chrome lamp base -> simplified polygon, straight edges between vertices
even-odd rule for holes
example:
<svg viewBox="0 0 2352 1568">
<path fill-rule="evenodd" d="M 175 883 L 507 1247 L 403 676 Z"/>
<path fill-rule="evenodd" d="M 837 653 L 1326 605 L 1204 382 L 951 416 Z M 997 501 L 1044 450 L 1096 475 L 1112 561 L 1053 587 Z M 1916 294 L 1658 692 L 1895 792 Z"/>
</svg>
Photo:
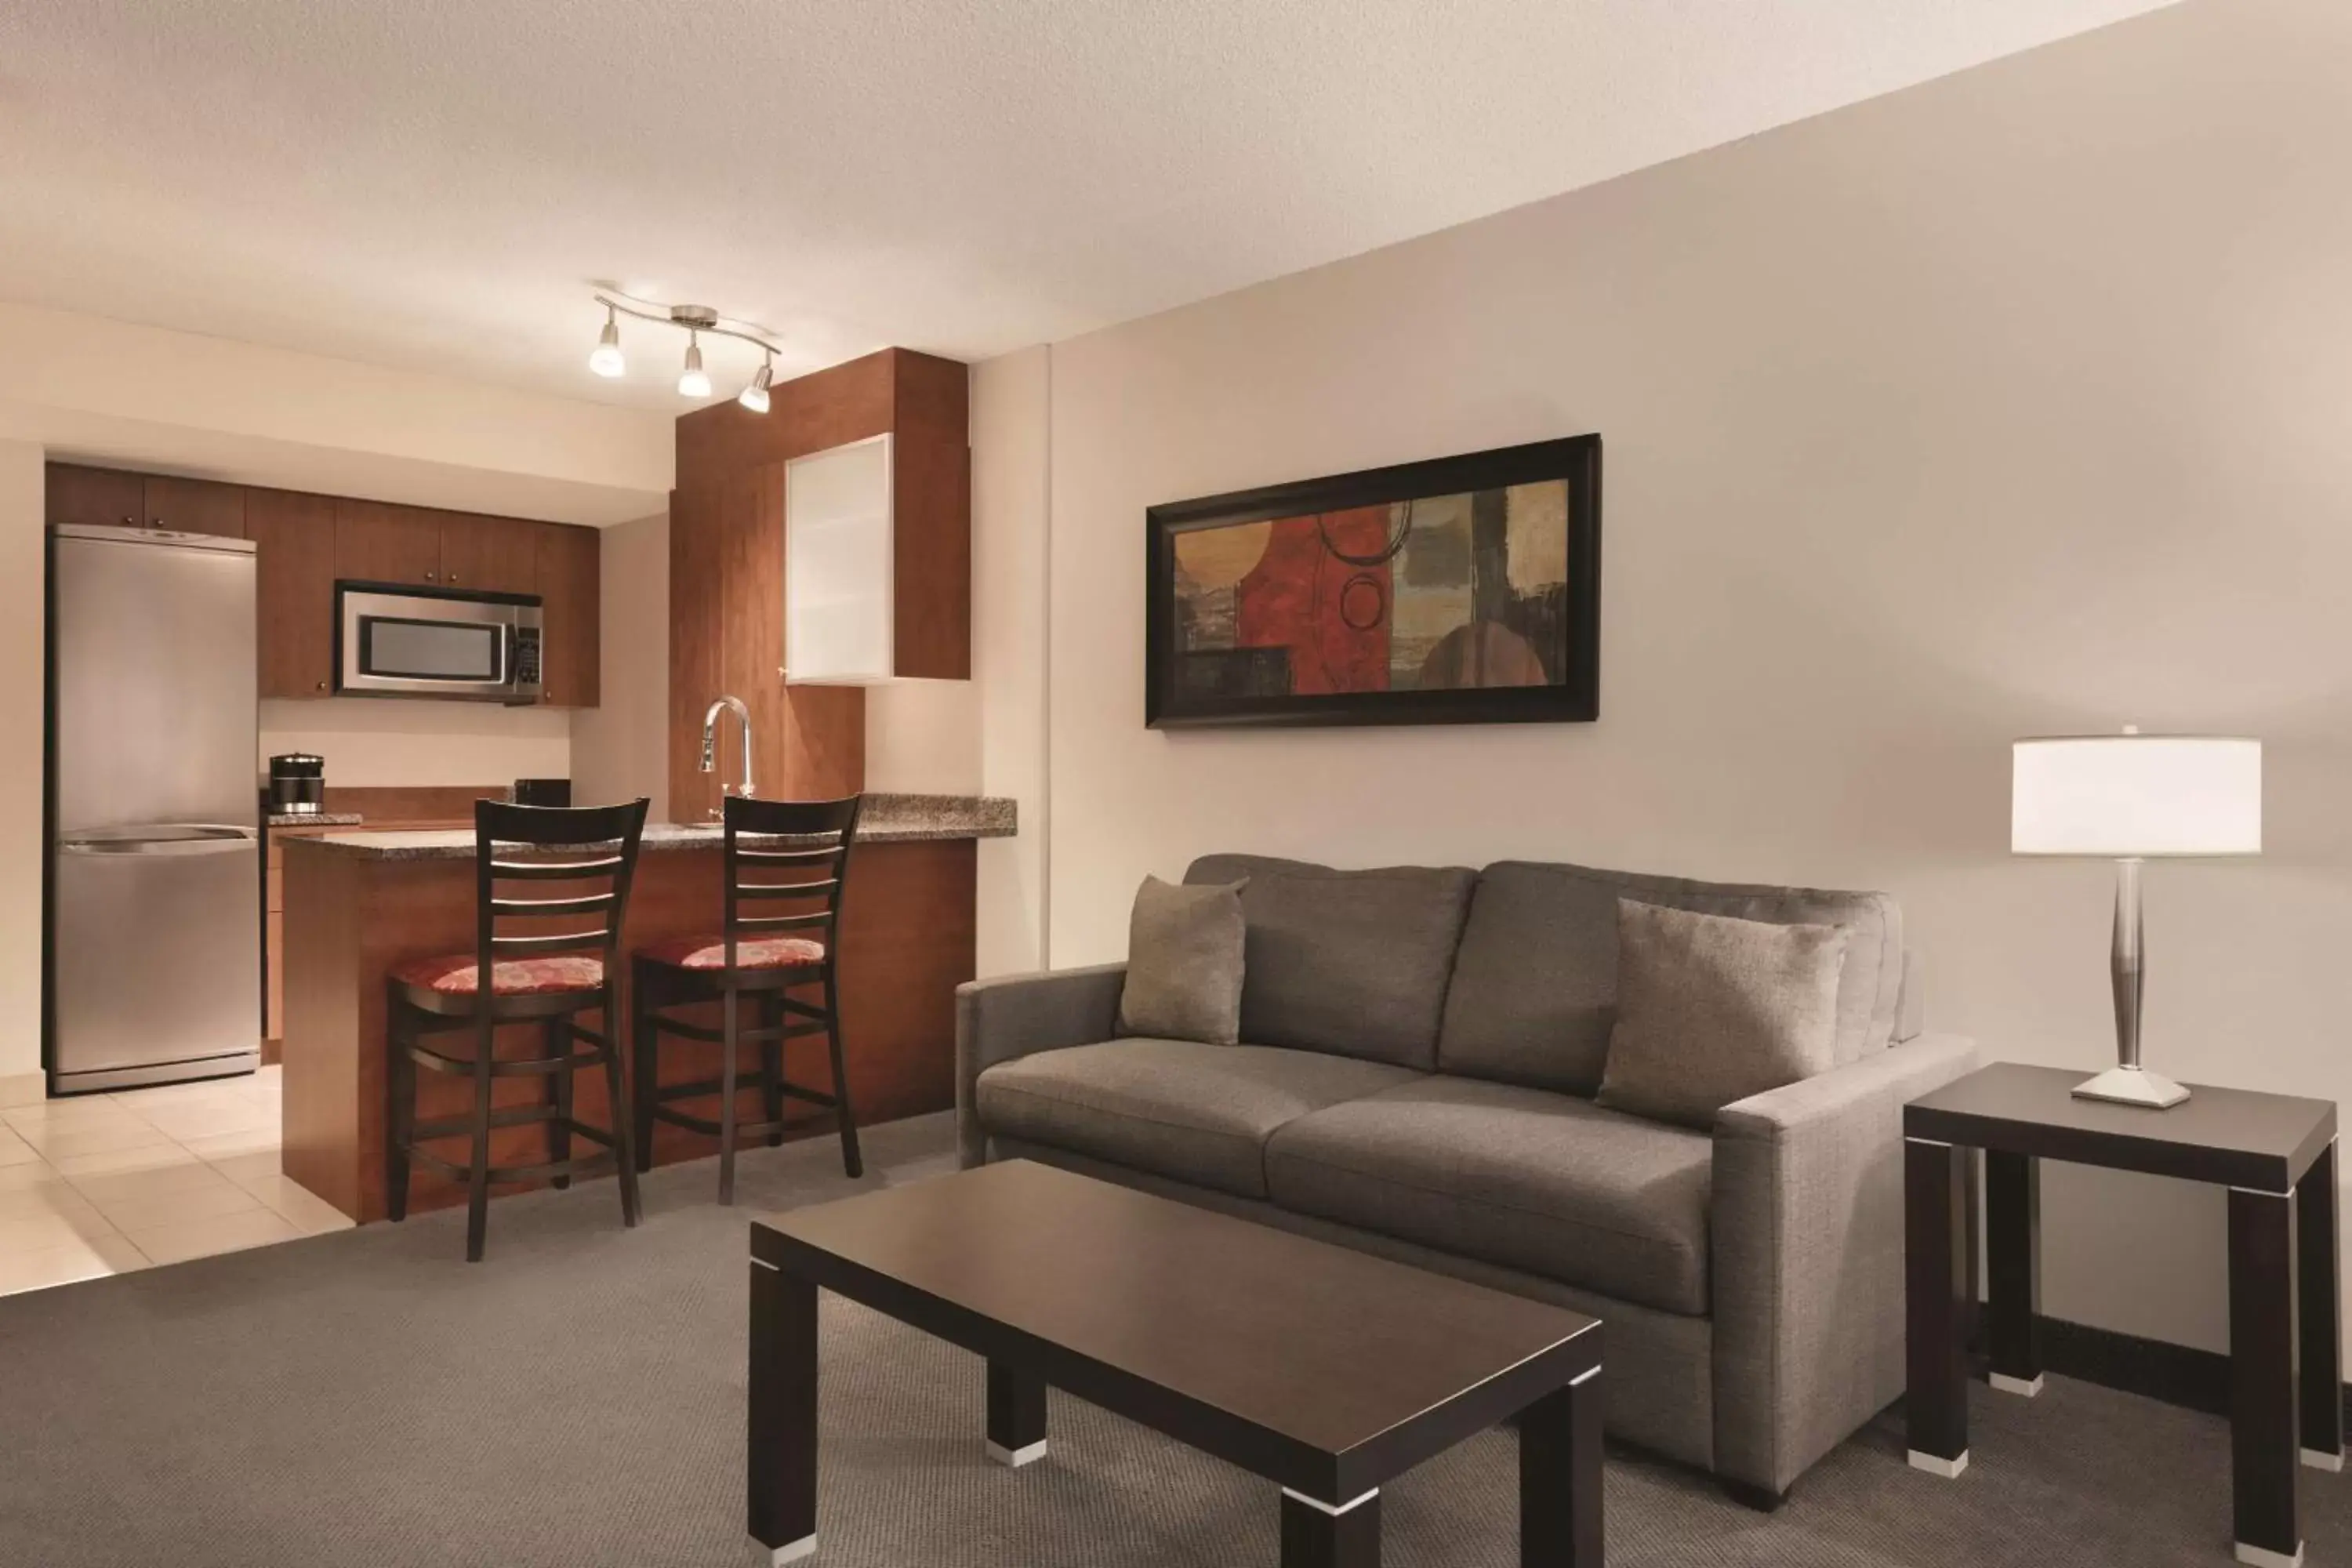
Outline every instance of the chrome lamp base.
<svg viewBox="0 0 2352 1568">
<path fill-rule="evenodd" d="M 2135 1066 L 2118 1066 L 2076 1085 L 2071 1092 L 2077 1098 L 2160 1110 L 2180 1103 L 2189 1097 L 2189 1090 L 2174 1081 Z"/>
</svg>

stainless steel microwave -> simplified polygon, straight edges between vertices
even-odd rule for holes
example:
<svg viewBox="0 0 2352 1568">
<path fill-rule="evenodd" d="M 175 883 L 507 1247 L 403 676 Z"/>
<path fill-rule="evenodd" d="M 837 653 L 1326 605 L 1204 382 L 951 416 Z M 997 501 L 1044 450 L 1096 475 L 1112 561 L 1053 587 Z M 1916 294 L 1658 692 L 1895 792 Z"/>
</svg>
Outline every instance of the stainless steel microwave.
<svg viewBox="0 0 2352 1568">
<path fill-rule="evenodd" d="M 343 582 L 337 584 L 336 658 L 338 692 L 353 695 L 418 696 L 521 704 L 538 701 L 541 688 L 541 602 L 539 596 L 433 590 L 383 583 Z"/>
</svg>

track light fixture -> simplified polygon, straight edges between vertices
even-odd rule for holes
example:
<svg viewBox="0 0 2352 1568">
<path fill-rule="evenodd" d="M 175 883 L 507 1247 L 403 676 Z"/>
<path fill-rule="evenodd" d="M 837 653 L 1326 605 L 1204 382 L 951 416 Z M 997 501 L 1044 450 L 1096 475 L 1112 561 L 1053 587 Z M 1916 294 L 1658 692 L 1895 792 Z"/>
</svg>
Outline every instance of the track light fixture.
<svg viewBox="0 0 2352 1568">
<path fill-rule="evenodd" d="M 771 402 L 769 390 L 772 381 L 772 356 L 769 356 L 755 374 L 752 380 L 739 395 L 737 400 L 743 407 L 756 414 L 765 414 L 770 410 Z"/>
<path fill-rule="evenodd" d="M 617 317 L 622 314 L 685 330 L 689 334 L 683 367 L 677 383 L 680 395 L 697 399 L 709 397 L 712 388 L 699 346 L 699 335 L 707 332 L 751 342 L 763 352 L 763 363 L 736 400 L 749 411 L 764 414 L 769 409 L 774 355 L 781 352 L 768 330 L 756 323 L 720 317 L 713 308 L 698 305 L 668 305 L 600 291 L 593 298 L 607 310 L 607 320 L 589 360 L 590 368 L 600 376 L 619 377 L 625 371 L 625 361 L 620 347 Z"/>
</svg>

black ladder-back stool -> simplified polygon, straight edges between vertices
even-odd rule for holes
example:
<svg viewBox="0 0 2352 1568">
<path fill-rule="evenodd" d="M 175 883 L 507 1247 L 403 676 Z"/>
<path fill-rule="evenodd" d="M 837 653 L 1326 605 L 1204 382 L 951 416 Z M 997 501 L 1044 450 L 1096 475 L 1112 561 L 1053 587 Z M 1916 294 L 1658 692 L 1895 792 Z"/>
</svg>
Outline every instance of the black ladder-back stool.
<svg viewBox="0 0 2352 1568">
<path fill-rule="evenodd" d="M 648 803 L 573 809 L 476 802 L 477 937 L 474 952 L 407 961 L 394 967 L 388 981 L 389 1107 L 385 1193 L 390 1219 L 404 1218 L 412 1159 L 467 1183 L 467 1260 L 482 1258 L 490 1183 L 546 1180 L 565 1188 L 572 1176 L 616 1172 L 625 1226 L 636 1225 L 639 1208 L 628 1101 L 619 1056 L 619 943 Z M 418 1068 L 471 1079 L 475 1091 L 471 1114 L 427 1122 L 415 1120 Z M 535 1165 L 493 1167 L 488 1141 L 494 1128 L 533 1123 L 547 1128 L 547 1159 Z M 572 1119 L 574 1072 L 599 1066 L 605 1069 L 612 1124 L 608 1131 Z M 544 1054 L 525 1058 L 499 1058 L 494 1033 L 500 1025 L 536 1020 L 543 1025 Z M 530 1076 L 547 1080 L 542 1103 L 493 1109 L 492 1085 L 500 1079 Z M 549 897 L 501 896 L 499 883 L 596 882 L 602 891 L 548 889 Z M 452 1054 L 425 1044 L 427 1037 L 469 1028 L 476 1034 L 471 1054 Z M 432 1140 L 469 1137 L 469 1159 L 453 1162 L 422 1146 Z M 604 1147 L 603 1152 L 575 1158 L 570 1153 L 574 1133 Z M 580 1026 L 576 1016 L 591 1010 L 602 1013 L 602 1034 Z M 522 858 L 499 858 L 501 847 L 523 847 Z M 487 996 L 478 980 L 484 972 L 493 976 Z"/>
<path fill-rule="evenodd" d="M 735 1152 L 741 1135 L 762 1136 L 771 1146 L 782 1142 L 786 1097 L 836 1110 L 845 1172 L 854 1178 L 863 1173 L 839 1026 L 836 979 L 839 913 L 862 797 L 820 802 L 784 802 L 730 795 L 723 809 L 723 925 L 719 934 L 670 940 L 637 951 L 633 969 L 636 1149 L 641 1170 L 650 1168 L 656 1119 L 719 1139 L 719 1202 L 733 1204 Z M 665 1033 L 722 1046 L 719 1078 L 663 1087 L 658 1079 L 658 1047 Z M 782 1043 L 816 1033 L 828 1038 L 834 1087 L 830 1094 L 793 1084 L 783 1077 Z M 745 1123 L 739 1113 L 739 1047 L 747 1041 L 761 1046 L 761 1120 Z M 721 1004 L 722 1024 L 716 1029 L 683 1019 L 668 1009 L 711 1000 Z M 719 1095 L 720 1114 L 716 1121 L 678 1110 L 670 1101 Z M 745 1028 L 739 1011 L 746 994 L 760 1007 L 760 1024 Z M 821 1006 L 787 994 L 789 989 L 821 985 Z M 747 914 L 746 906 L 803 905 L 784 914 Z"/>
</svg>

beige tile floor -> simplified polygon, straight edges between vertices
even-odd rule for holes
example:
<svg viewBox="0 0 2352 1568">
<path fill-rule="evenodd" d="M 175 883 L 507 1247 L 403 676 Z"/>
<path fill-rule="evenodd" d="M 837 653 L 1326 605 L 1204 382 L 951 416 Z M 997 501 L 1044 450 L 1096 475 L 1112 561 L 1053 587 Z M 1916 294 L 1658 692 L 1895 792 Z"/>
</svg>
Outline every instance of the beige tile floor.
<svg viewBox="0 0 2352 1568">
<path fill-rule="evenodd" d="M 200 1083 L 0 1106 L 0 1296 L 348 1227 L 350 1219 L 279 1173 L 280 1082 L 277 1067 L 251 1076 Z"/>
</svg>

